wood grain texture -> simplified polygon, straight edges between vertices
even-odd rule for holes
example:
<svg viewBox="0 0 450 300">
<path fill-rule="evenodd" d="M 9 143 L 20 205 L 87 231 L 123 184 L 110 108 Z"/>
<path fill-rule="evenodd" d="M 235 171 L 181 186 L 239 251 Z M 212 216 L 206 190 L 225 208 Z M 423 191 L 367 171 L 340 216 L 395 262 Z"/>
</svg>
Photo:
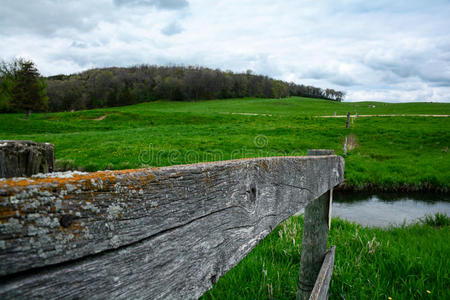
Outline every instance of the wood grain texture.
<svg viewBox="0 0 450 300">
<path fill-rule="evenodd" d="M 343 181 L 344 161 L 341 157 L 332 155 L 312 157 L 276 157 L 238 160 L 150 169 L 99 172 L 75 175 L 64 178 L 21 179 L 0 180 L 0 298 L 108 298 L 195 299 L 209 289 L 221 276 L 235 265 L 278 224 L 330 189 Z"/>
<path fill-rule="evenodd" d="M 331 192 L 328 191 L 320 197 L 307 204 L 304 214 L 304 223 L 302 239 L 302 250 L 300 266 L 300 272 L 298 284 L 297 299 L 300 300 L 305 300 L 309 299 L 322 265 L 326 251 L 327 245 L 328 233 L 329 229 L 328 225 L 330 198 Z"/>
<path fill-rule="evenodd" d="M 30 176 L 34 174 L 52 172 L 54 168 L 54 145 L 47 143 L 37 143 L 32 141 L 10 140 L 0 140 L 0 178 L 6 178 L 22 176 Z"/>
<path fill-rule="evenodd" d="M 334 150 L 332 149 L 308 149 L 307 154 L 307 156 L 313 156 L 330 155 L 334 155 Z"/>
<path fill-rule="evenodd" d="M 312 300 L 324 300 L 328 299 L 328 293 L 333 269 L 334 265 L 335 253 L 335 246 L 332 246 L 326 254 L 318 276 L 313 290 L 309 299 Z"/>
</svg>

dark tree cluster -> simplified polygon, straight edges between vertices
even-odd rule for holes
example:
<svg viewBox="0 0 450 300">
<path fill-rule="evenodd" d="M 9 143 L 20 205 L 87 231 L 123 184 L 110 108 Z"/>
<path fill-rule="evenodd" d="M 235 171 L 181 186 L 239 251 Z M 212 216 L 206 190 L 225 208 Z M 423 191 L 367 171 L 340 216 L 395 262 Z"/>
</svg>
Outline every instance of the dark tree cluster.
<svg viewBox="0 0 450 300">
<path fill-rule="evenodd" d="M 0 112 L 6 112 L 21 111 L 26 112 L 27 119 L 32 111 L 44 111 L 48 110 L 45 80 L 42 79 L 37 69 L 32 61 L 23 59 L 16 59 L 10 62 L 1 61 L 0 66 Z"/>
<path fill-rule="evenodd" d="M 128 105 L 162 99 L 181 101 L 193 101 L 200 100 L 250 97 L 269 98 L 281 98 L 291 96 L 297 96 L 321 98 L 337 101 L 342 101 L 344 93 L 328 89 L 324 90 L 316 87 L 300 85 L 272 79 L 266 76 L 253 75 L 251 71 L 244 73 L 234 73 L 230 71 L 223 71 L 200 67 L 160 66 L 143 65 L 126 68 L 120 68 L 116 67 L 99 69 L 91 69 L 78 74 L 52 76 L 47 78 L 49 105 L 51 111 L 60 111 L 75 110 Z"/>
</svg>

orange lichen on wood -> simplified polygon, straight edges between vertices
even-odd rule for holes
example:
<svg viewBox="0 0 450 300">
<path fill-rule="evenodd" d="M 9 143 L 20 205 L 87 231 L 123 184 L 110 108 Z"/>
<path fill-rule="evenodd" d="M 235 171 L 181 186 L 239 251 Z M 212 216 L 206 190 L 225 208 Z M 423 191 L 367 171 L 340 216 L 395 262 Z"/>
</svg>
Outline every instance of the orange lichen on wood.
<svg viewBox="0 0 450 300">
<path fill-rule="evenodd" d="M 116 181 L 117 179 L 116 175 L 137 172 L 137 170 L 123 170 L 119 171 L 101 171 L 85 174 L 78 174 L 74 173 L 71 177 L 62 177 L 34 178 L 32 177 L 18 180 L 13 178 L 0 181 L 0 188 L 17 187 L 22 187 L 34 185 L 51 184 L 57 184 L 59 188 L 64 188 L 64 184 L 70 184 L 79 183 L 86 180 L 96 179 L 100 179 L 103 181 L 108 181 L 112 183 Z"/>
<path fill-rule="evenodd" d="M 4 207 L 0 207 L 0 222 L 3 223 L 2 220 L 7 220 L 8 218 L 16 216 L 16 212 L 17 211 L 8 209 L 9 208 L 4 209 Z"/>
<path fill-rule="evenodd" d="M 266 171 L 268 171 L 268 167 L 266 163 L 267 162 L 261 161 L 260 164 Z"/>
<path fill-rule="evenodd" d="M 9 218 L 11 218 L 20 216 L 24 216 L 27 214 L 20 208 L 13 208 L 6 206 L 0 206 L 0 224 L 3 224 L 8 222 Z"/>
</svg>

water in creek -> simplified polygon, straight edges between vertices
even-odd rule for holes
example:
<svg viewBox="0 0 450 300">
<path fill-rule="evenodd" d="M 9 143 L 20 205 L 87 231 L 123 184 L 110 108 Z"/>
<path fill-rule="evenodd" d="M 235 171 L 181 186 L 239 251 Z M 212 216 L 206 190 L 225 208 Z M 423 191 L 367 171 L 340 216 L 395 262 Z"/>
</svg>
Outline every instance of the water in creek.
<svg viewBox="0 0 450 300">
<path fill-rule="evenodd" d="M 403 194 L 386 194 L 342 193 L 334 192 L 333 199 L 332 215 L 366 226 L 386 227 L 390 225 L 398 225 L 404 222 L 409 223 L 415 222 L 426 215 L 433 215 L 438 212 L 450 215 L 450 195 L 430 194 L 417 194 L 413 193 Z"/>
</svg>

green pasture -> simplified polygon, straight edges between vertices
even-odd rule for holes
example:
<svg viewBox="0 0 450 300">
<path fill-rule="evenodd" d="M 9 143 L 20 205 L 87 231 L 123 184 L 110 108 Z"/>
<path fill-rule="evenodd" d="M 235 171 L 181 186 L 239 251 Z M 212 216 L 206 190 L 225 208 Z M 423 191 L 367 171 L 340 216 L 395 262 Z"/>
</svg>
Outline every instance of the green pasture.
<svg viewBox="0 0 450 300">
<path fill-rule="evenodd" d="M 343 103 L 314 99 L 294 97 L 283 99 L 238 99 L 191 102 L 159 101 L 130 106 L 72 112 L 32 114 L 28 120 L 23 114 L 0 114 L 0 139 L 21 139 L 55 143 L 55 155 L 59 169 L 77 169 L 91 171 L 106 169 L 119 169 L 169 165 L 260 156 L 289 155 L 304 155 L 309 148 L 335 149 L 337 154 L 343 155 L 344 138 L 352 133 L 356 142 L 346 155 L 346 184 L 357 188 L 372 185 L 393 189 L 399 186 L 446 188 L 450 185 L 450 162 L 448 151 L 450 140 L 450 117 L 421 117 L 413 116 L 354 118 L 349 129 L 345 128 L 346 118 L 319 118 L 324 115 L 367 114 L 450 114 L 450 104 L 436 103 L 410 103 L 400 104 L 369 102 Z"/>
</svg>

